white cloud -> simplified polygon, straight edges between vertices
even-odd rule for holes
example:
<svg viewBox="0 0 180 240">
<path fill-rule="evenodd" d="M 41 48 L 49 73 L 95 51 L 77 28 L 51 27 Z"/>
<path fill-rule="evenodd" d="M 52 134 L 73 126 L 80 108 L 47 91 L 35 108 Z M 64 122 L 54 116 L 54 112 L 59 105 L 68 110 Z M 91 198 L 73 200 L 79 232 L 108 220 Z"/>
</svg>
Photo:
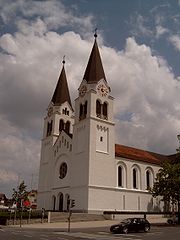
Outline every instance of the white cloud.
<svg viewBox="0 0 180 240">
<path fill-rule="evenodd" d="M 0 46 L 2 50 L 0 54 L 0 72 L 1 76 L 0 89 L 0 130 L 1 134 L 0 139 L 0 168 L 4 180 L 3 183 L 12 188 L 14 183 L 14 178 L 18 179 L 18 174 L 21 173 L 23 178 L 27 181 L 32 173 L 36 173 L 39 165 L 40 141 L 43 124 L 43 116 L 51 98 L 60 72 L 62 57 L 66 54 L 66 62 L 65 66 L 72 99 L 73 101 L 77 95 L 77 90 L 82 79 L 93 43 L 92 36 L 90 40 L 83 40 L 79 35 L 69 31 L 63 34 L 59 34 L 53 31 L 49 31 L 47 21 L 39 18 L 31 22 L 20 19 L 17 22 L 19 31 L 14 34 L 5 34 L 0 37 Z M 112 90 L 112 94 L 115 98 L 116 138 L 117 142 L 121 144 L 133 145 L 154 151 L 165 153 L 171 153 L 175 151 L 176 147 L 176 136 L 180 131 L 180 111 L 179 107 L 180 97 L 179 93 L 180 89 L 180 83 L 173 75 L 166 61 L 162 58 L 152 55 L 151 48 L 145 45 L 138 45 L 134 38 L 128 38 L 126 44 L 125 49 L 119 52 L 112 48 L 109 48 L 103 45 L 103 38 L 100 43 L 98 35 L 98 41 L 106 75 Z M 34 12 L 28 12 L 29 16 L 35 14 Z M 19 3 L 24 4 L 24 1 L 18 1 Z"/>
<path fill-rule="evenodd" d="M 0 178 L 1 184 L 3 182 L 4 183 L 8 183 L 12 181 L 14 182 L 17 181 L 17 176 L 14 172 L 10 171 L 8 171 L 0 169 Z"/>
<path fill-rule="evenodd" d="M 169 39 L 171 43 L 172 43 L 176 50 L 180 51 L 180 35 L 172 35 Z"/>
<path fill-rule="evenodd" d="M 106 69 L 110 73 L 109 78 L 112 83 L 112 88 L 116 101 L 115 105 L 116 107 L 117 134 L 116 138 L 119 143 L 130 145 L 162 153 L 171 153 L 175 152 L 177 142 L 176 137 L 177 133 L 180 132 L 180 109 L 179 105 L 180 97 L 179 93 L 180 89 L 180 83 L 175 78 L 167 64 L 163 59 L 157 56 L 153 56 L 150 48 L 145 45 L 138 45 L 133 38 L 127 39 L 125 51 L 118 53 L 112 51 L 108 56 L 108 49 L 104 60 L 108 59 L 108 63 Z M 116 58 L 116 62 L 112 60 Z"/>
<path fill-rule="evenodd" d="M 149 27 L 147 23 L 149 22 L 148 18 L 139 14 L 136 13 L 134 16 L 131 16 L 130 25 L 131 23 L 132 30 L 133 31 L 131 31 L 134 36 L 141 36 L 139 35 L 151 37 L 153 34 L 153 30 Z"/>
<path fill-rule="evenodd" d="M 78 29 L 79 32 L 84 33 L 92 31 L 93 27 L 92 26 L 93 16 L 89 14 L 88 16 L 83 15 L 79 16 L 78 13 L 78 9 L 70 6 L 67 9 L 60 0 L 44 0 L 42 5 L 42 0 L 30 0 L 26 1 L 22 0 L 18 0 L 14 1 L 8 0 L 5 1 L 1 0 L 0 3 L 0 16 L 5 24 L 14 24 L 19 27 L 22 25 L 18 23 L 26 19 L 27 24 L 33 25 L 35 21 L 42 20 L 45 26 L 48 30 L 57 30 L 61 27 L 66 27 L 66 26 Z"/>
<path fill-rule="evenodd" d="M 158 38 L 165 34 L 166 33 L 170 32 L 169 31 L 168 29 L 163 27 L 164 26 L 158 25 L 156 27 L 156 38 Z"/>
</svg>

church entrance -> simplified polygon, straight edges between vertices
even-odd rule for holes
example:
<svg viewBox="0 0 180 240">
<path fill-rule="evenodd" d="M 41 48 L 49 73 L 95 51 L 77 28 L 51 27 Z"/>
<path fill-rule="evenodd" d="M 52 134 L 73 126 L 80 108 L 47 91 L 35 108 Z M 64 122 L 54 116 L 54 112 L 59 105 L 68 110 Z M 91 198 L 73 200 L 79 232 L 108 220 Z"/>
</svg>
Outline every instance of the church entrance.
<svg viewBox="0 0 180 240">
<path fill-rule="evenodd" d="M 70 198 L 69 194 L 66 194 L 65 199 L 65 205 L 66 203 L 65 209 L 68 213 L 69 210 L 70 204 Z"/>
<path fill-rule="evenodd" d="M 63 193 L 60 193 L 59 196 L 59 211 L 61 211 L 62 213 L 63 209 Z"/>
<path fill-rule="evenodd" d="M 56 208 L 56 198 L 57 197 L 53 196 L 53 210 L 57 209 Z"/>
</svg>

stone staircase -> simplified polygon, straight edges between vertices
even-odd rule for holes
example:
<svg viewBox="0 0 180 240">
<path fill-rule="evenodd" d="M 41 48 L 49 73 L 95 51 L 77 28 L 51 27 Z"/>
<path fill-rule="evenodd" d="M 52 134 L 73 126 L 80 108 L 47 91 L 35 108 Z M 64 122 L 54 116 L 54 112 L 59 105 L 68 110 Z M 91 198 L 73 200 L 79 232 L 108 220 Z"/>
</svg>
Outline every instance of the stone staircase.
<svg viewBox="0 0 180 240">
<path fill-rule="evenodd" d="M 95 214 L 81 213 L 72 213 L 71 217 L 71 221 L 73 222 L 88 221 L 100 221 L 105 220 L 104 216 L 102 215 Z M 49 222 L 63 222 L 68 221 L 69 214 L 64 212 L 49 212 L 48 221 Z"/>
</svg>

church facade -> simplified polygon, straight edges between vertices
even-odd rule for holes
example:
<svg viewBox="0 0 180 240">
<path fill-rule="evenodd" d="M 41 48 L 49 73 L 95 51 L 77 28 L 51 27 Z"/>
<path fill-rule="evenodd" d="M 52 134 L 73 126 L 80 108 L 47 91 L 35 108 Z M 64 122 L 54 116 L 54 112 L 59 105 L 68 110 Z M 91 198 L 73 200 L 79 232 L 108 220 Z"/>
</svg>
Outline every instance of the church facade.
<svg viewBox="0 0 180 240">
<path fill-rule="evenodd" d="M 111 96 L 110 81 L 107 81 L 104 71 L 95 34 L 95 40 L 82 81 L 78 89 L 78 96 L 75 100 L 75 109 L 73 110 L 70 97 L 66 75 L 64 63 L 52 98 L 47 110 L 47 114 L 44 119 L 44 128 L 41 149 L 41 156 L 39 174 L 38 199 L 37 200 L 38 208 L 43 208 L 51 210 L 67 211 L 69 199 L 75 199 L 74 211 L 83 212 L 102 212 L 107 210 L 128 211 L 154 211 L 161 208 L 161 202 L 157 199 L 153 199 L 148 190 L 153 184 L 155 178 L 160 166 L 160 162 L 166 160 L 166 156 L 126 146 L 115 144 L 115 125 L 113 115 L 114 98 Z"/>
</svg>

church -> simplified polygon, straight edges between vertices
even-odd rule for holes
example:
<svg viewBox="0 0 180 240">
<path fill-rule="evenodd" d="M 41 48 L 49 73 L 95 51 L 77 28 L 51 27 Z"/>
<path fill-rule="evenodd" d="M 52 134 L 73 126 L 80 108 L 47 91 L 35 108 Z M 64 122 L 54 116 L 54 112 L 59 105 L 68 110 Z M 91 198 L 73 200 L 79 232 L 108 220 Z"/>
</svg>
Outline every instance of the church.
<svg viewBox="0 0 180 240">
<path fill-rule="evenodd" d="M 62 69 L 52 98 L 47 109 L 47 113 L 44 119 L 44 127 L 41 148 L 41 154 L 39 174 L 38 196 L 37 200 L 38 208 L 44 208 L 50 210 L 67 211 L 69 208 L 69 200 L 73 198 L 75 205 L 73 210 L 77 212 L 96 213 L 101 213 L 105 211 L 153 211 L 162 208 L 162 203 L 157 199 L 153 199 L 148 190 L 152 186 L 160 166 L 161 161 L 167 160 L 168 156 L 163 155 L 126 146 L 115 143 L 115 128 L 113 106 L 115 100 L 111 94 L 110 79 L 106 78 L 97 42 L 97 34 L 95 34 L 94 42 L 83 78 L 79 85 L 78 92 L 78 96 L 75 100 L 75 110 L 72 106 L 65 69 L 65 61 L 63 61 Z"/>
</svg>

